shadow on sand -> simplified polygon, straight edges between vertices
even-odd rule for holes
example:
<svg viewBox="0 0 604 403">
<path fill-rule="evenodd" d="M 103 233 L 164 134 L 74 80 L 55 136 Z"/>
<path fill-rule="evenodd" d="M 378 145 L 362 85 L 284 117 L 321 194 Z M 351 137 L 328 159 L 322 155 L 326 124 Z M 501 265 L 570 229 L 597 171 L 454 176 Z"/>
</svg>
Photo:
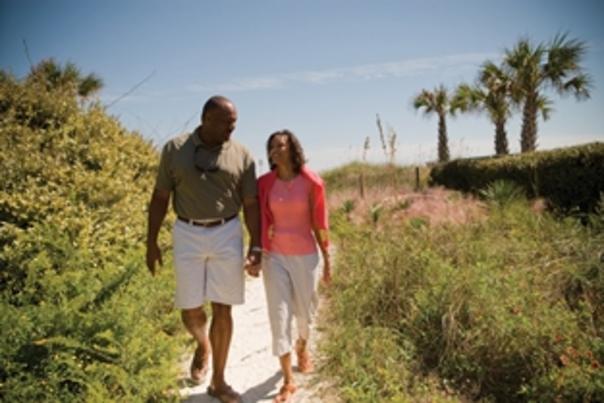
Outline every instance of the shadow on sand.
<svg viewBox="0 0 604 403">
<path fill-rule="evenodd" d="M 242 402 L 247 403 L 251 403 L 266 400 L 272 400 L 276 395 L 277 393 L 269 394 L 276 389 L 277 383 L 281 380 L 282 376 L 281 371 L 277 371 L 276 373 L 264 381 L 242 393 Z M 184 403 L 214 403 L 218 401 L 210 396 L 205 391 L 202 393 L 193 393 L 180 401 Z"/>
</svg>

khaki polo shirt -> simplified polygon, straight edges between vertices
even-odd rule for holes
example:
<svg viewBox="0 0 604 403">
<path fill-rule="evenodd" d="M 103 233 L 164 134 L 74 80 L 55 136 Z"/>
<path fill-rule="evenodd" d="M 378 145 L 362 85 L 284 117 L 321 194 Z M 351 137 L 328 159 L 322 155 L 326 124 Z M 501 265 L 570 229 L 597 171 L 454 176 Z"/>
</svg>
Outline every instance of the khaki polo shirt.
<svg viewBox="0 0 604 403">
<path fill-rule="evenodd" d="M 195 130 L 191 133 L 170 140 L 163 148 L 155 188 L 162 190 L 172 191 L 173 195 L 173 207 L 177 215 L 190 219 L 205 219 L 226 218 L 238 213 L 242 205 L 243 199 L 247 197 L 255 197 L 257 193 L 256 184 L 255 164 L 251 153 L 244 147 L 231 139 L 221 145 L 212 148 L 204 144 Z"/>
</svg>

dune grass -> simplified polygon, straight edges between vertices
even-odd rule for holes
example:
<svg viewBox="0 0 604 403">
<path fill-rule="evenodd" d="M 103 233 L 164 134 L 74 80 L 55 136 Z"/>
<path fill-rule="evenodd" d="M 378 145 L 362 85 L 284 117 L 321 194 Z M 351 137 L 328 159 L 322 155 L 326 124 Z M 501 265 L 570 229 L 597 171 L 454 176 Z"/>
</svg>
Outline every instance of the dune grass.
<svg viewBox="0 0 604 403">
<path fill-rule="evenodd" d="M 575 218 L 559 219 L 547 213 L 535 213 L 523 197 L 498 199 L 497 192 L 491 192 L 486 218 L 463 224 L 430 225 L 424 220 L 393 220 L 386 210 L 380 220 L 381 226 L 351 223 L 344 206 L 332 206 L 332 224 L 338 247 L 335 282 L 329 293 L 328 335 L 324 347 L 327 357 L 326 372 L 336 375 L 346 401 L 597 401 L 604 401 L 604 316 L 604 270 L 601 256 L 604 240 L 601 214 L 592 217 L 592 225 L 583 225 Z"/>
</svg>

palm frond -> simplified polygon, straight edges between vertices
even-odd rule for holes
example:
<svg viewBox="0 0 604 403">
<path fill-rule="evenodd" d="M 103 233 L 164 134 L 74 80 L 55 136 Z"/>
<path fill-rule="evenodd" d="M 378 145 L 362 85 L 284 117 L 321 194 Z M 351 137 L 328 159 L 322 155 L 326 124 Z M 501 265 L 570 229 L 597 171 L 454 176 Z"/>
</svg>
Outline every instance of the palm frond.
<svg viewBox="0 0 604 403">
<path fill-rule="evenodd" d="M 537 109 L 541 114 L 544 121 L 549 119 L 549 118 L 551 114 L 554 110 L 553 106 L 553 102 L 548 98 L 545 95 L 541 94 L 537 99 L 536 103 Z"/>
</svg>

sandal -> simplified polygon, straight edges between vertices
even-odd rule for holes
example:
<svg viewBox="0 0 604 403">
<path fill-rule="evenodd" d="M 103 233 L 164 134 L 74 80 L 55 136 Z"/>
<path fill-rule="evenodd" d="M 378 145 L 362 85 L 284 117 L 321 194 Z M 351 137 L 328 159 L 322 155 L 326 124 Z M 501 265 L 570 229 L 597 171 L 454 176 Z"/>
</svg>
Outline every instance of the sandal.
<svg viewBox="0 0 604 403">
<path fill-rule="evenodd" d="M 314 366 L 312 362 L 310 354 L 306 347 L 300 348 L 300 345 L 304 343 L 299 340 L 297 343 L 296 350 L 298 365 L 298 369 L 301 373 L 306 374 L 311 372 L 314 370 Z"/>
<path fill-rule="evenodd" d="M 199 385 L 199 384 L 203 383 L 206 377 L 208 370 L 208 366 L 207 362 L 204 362 L 203 355 L 200 347 L 198 346 L 195 351 L 191 364 L 190 371 L 190 376 L 193 382 Z"/>
<path fill-rule="evenodd" d="M 283 385 L 280 389 L 278 394 L 277 395 L 274 399 L 274 403 L 284 403 L 289 402 L 292 396 L 295 392 L 297 389 L 295 385 L 291 383 L 288 383 Z"/>
<path fill-rule="evenodd" d="M 231 386 L 225 385 L 224 389 L 219 390 L 214 387 L 210 385 L 207 389 L 207 394 L 217 399 L 222 403 L 237 403 L 241 402 L 241 398 L 240 394 L 233 390 Z"/>
</svg>

